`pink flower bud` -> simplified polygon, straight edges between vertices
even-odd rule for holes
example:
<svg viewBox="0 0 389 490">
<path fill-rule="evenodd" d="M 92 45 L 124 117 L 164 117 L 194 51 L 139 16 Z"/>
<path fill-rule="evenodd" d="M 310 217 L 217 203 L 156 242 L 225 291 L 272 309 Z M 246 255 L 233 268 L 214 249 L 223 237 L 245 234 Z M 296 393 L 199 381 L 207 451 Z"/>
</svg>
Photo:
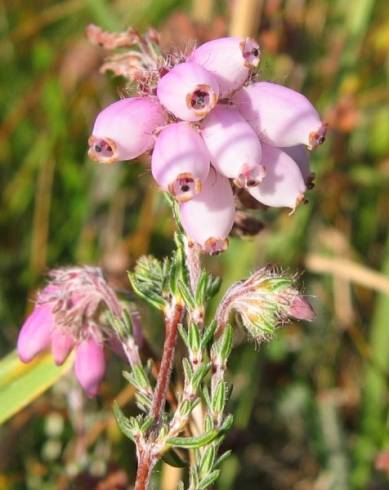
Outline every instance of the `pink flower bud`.
<svg viewBox="0 0 389 490">
<path fill-rule="evenodd" d="M 51 333 L 54 325 L 54 320 L 51 308 L 47 305 L 44 304 L 35 306 L 34 310 L 26 320 L 22 327 L 18 337 L 17 346 L 18 355 L 21 361 L 25 363 L 29 362 L 38 354 L 49 346 Z"/>
<path fill-rule="evenodd" d="M 299 320 L 312 321 L 314 320 L 316 316 L 314 311 L 310 303 L 304 298 L 300 296 L 296 295 L 292 300 L 288 311 L 288 315 L 294 318 Z"/>
<path fill-rule="evenodd" d="M 197 63 L 205 68 L 215 76 L 219 85 L 221 98 L 228 96 L 234 91 L 240 88 L 248 78 L 250 71 L 258 66 L 260 57 L 260 52 L 258 44 L 253 40 L 249 38 L 245 39 L 238 37 L 226 37 L 210 41 L 200 46 L 192 52 L 187 60 Z"/>
<path fill-rule="evenodd" d="M 191 199 L 200 192 L 203 183 L 206 179 L 208 175 L 210 166 L 210 157 L 205 145 L 199 133 L 186 122 L 171 124 L 162 130 L 157 139 L 152 157 L 152 173 L 155 179 L 162 188 L 168 191 L 175 196 L 177 200 L 183 202 Z"/>
<path fill-rule="evenodd" d="M 101 382 L 105 373 L 106 365 L 103 345 L 91 338 L 89 338 L 82 341 L 76 348 L 75 371 L 76 376 L 79 382 L 86 392 L 91 397 L 96 396 Z"/>
<path fill-rule="evenodd" d="M 266 170 L 266 175 L 262 182 L 258 186 L 246 188 L 255 199 L 268 206 L 277 207 L 288 207 L 293 210 L 303 201 L 306 188 L 304 180 L 298 166 L 292 159 L 292 158 L 280 149 L 266 144 L 262 144 L 262 163 Z"/>
<path fill-rule="evenodd" d="M 197 121 L 203 118 L 213 109 L 217 102 L 219 94 L 219 89 L 218 84 L 213 75 L 203 68 L 195 63 L 181 63 L 176 65 L 165 75 L 160 80 L 157 87 L 157 94 L 160 101 L 164 107 L 178 118 L 187 121 Z"/>
<path fill-rule="evenodd" d="M 63 333 L 59 331 L 53 331 L 51 338 L 51 349 L 54 360 L 57 365 L 62 365 L 70 353 L 74 346 L 74 341 L 72 337 Z"/>
<path fill-rule="evenodd" d="M 264 167 L 260 165 L 262 153 L 261 149 L 261 145 L 257 135 L 251 127 L 235 108 L 223 105 L 218 105 L 207 117 L 201 124 L 203 138 L 211 156 L 211 162 L 217 171 L 226 177 L 234 179 L 237 184 L 242 187 L 247 185 L 252 186 L 258 185 L 263 179 L 265 175 Z"/>
<path fill-rule="evenodd" d="M 193 199 L 180 205 L 180 216 L 182 225 L 189 238 L 200 245 L 203 251 L 212 255 L 220 252 L 226 249 L 228 244 L 227 238 L 231 230 L 234 220 L 235 210 L 233 193 L 228 179 L 219 174 L 212 167 L 204 184 L 202 192 L 194 197 Z"/>
<path fill-rule="evenodd" d="M 233 100 L 241 113 L 253 127 L 264 142 L 279 147 L 284 147 L 305 144 L 310 150 L 324 142 L 326 133 L 326 125 L 321 122 L 319 114 L 306 97 L 295 91 L 278 84 L 266 82 L 258 82 L 243 88 L 233 96 Z"/>
<path fill-rule="evenodd" d="M 132 97 L 117 101 L 108 106 L 97 116 L 89 143 L 90 147 L 88 153 L 90 159 L 103 163 L 113 163 L 118 161 L 134 159 L 152 148 L 154 144 L 154 138 L 153 133 L 157 128 L 166 124 L 166 114 L 156 98 L 147 97 Z"/>
</svg>

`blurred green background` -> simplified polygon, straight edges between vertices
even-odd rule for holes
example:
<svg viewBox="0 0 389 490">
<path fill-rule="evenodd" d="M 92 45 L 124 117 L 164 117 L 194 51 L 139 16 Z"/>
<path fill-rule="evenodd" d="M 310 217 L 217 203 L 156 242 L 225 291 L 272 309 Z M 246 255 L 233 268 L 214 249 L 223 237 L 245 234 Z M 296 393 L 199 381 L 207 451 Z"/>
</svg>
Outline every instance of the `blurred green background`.
<svg viewBox="0 0 389 490">
<path fill-rule="evenodd" d="M 224 278 L 224 289 L 256 267 L 270 262 L 301 273 L 306 293 L 312 296 L 318 318 L 311 324 L 293 324 L 279 331 L 275 341 L 259 348 L 246 342 L 245 334 L 237 332 L 229 379 L 235 385 L 228 409 L 236 415 L 235 426 L 225 444 L 234 453 L 224 464 L 217 489 L 308 490 L 389 489 L 389 234 L 389 3 L 385 0 L 111 0 L 1 0 L 0 5 L 1 98 L 0 141 L 1 208 L 0 213 L 0 356 L 14 348 L 19 326 L 31 306 L 29 300 L 49 267 L 76 263 L 101 264 L 115 287 L 128 288 L 125 273 L 140 255 L 150 252 L 160 257 L 171 250 L 174 225 L 165 202 L 151 181 L 149 169 L 142 164 L 99 166 L 86 159 L 87 137 L 96 113 L 125 89 L 123 82 L 98 73 L 104 54 L 85 40 L 84 27 L 91 22 L 114 31 L 132 25 L 142 30 L 151 25 L 160 29 L 166 46 L 183 45 L 193 38 L 202 41 L 229 33 L 255 36 L 262 48 L 261 77 L 300 90 L 316 104 L 330 127 L 328 141 L 312 154 L 312 166 L 317 176 L 315 188 L 308 194 L 309 202 L 290 217 L 285 210 L 256 211 L 265 227 L 254 239 L 231 239 L 229 251 L 207 261 L 210 269 Z M 69 376 L 0 428 L 0 489 L 126 489 L 135 472 L 134 448 L 121 437 L 110 414 L 113 399 L 118 397 L 128 412 L 134 412 L 133 394 L 120 377 L 121 365 L 112 358 L 109 375 L 98 401 L 85 401 Z M 155 473 L 154 488 L 175 489 L 177 471 L 164 466 Z M 145 329 L 157 351 L 160 323 L 145 313 Z"/>
</svg>

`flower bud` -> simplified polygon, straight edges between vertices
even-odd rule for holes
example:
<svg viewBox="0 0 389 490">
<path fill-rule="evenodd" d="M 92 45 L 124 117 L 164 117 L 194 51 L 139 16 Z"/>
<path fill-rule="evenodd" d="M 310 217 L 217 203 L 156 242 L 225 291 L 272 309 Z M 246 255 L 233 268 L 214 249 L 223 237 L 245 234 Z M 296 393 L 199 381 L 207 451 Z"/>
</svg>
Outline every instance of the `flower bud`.
<svg viewBox="0 0 389 490">
<path fill-rule="evenodd" d="M 229 180 L 221 175 L 211 168 L 207 179 L 204 184 L 202 191 L 191 200 L 180 205 L 180 215 L 181 223 L 188 237 L 201 246 L 203 251 L 212 255 L 220 252 L 226 249 L 228 244 L 227 238 L 233 225 L 235 210 L 233 194 Z"/>
<path fill-rule="evenodd" d="M 312 321 L 314 320 L 316 316 L 314 311 L 310 303 L 306 299 L 302 297 L 297 295 L 292 299 L 288 313 L 292 317 L 299 320 Z"/>
<path fill-rule="evenodd" d="M 168 191 L 175 196 L 177 200 L 183 202 L 191 199 L 200 192 L 203 183 L 206 179 L 208 175 L 210 167 L 210 158 L 206 147 L 199 133 L 186 122 L 171 124 L 162 130 L 157 139 L 152 157 L 152 173 L 154 178 L 163 189 Z"/>
<path fill-rule="evenodd" d="M 252 126 L 264 142 L 279 147 L 285 147 L 303 144 L 307 146 L 310 150 L 324 142 L 326 133 L 326 125 L 321 122 L 319 114 L 306 97 L 293 90 L 278 84 L 266 82 L 258 82 L 243 88 L 233 96 L 233 101 L 243 116 Z"/>
<path fill-rule="evenodd" d="M 238 186 L 254 186 L 259 184 L 262 180 L 265 174 L 264 166 L 260 165 L 262 153 L 259 139 L 255 132 L 235 108 L 227 106 L 219 105 L 201 122 L 201 129 L 202 135 L 211 156 L 211 161 L 216 170 L 226 177 L 234 179 Z"/>
<path fill-rule="evenodd" d="M 89 142 L 90 147 L 88 153 L 91 159 L 101 163 L 113 163 L 118 161 L 134 159 L 153 147 L 155 139 L 153 133 L 157 128 L 166 124 L 167 116 L 156 98 L 148 97 L 133 97 L 119 100 L 108 106 L 97 116 Z"/>
<path fill-rule="evenodd" d="M 203 118 L 213 109 L 217 102 L 219 94 L 219 90 L 218 83 L 210 72 L 197 64 L 188 62 L 175 65 L 170 71 L 159 80 L 157 88 L 157 94 L 160 101 L 164 107 L 178 118 L 187 121 L 197 121 Z"/>
<path fill-rule="evenodd" d="M 105 374 L 106 366 L 103 345 L 91 338 L 88 338 L 81 342 L 76 348 L 75 371 L 76 376 L 79 382 L 86 392 L 91 397 L 96 396 L 101 382 Z"/>
<path fill-rule="evenodd" d="M 188 58 L 188 60 L 197 63 L 205 68 L 215 76 L 219 85 L 220 91 L 220 98 L 224 98 L 242 86 L 248 78 L 250 71 L 258 66 L 260 57 L 260 52 L 258 44 L 253 40 L 249 38 L 245 39 L 238 37 L 226 37 L 213 40 L 203 44 L 194 50 Z"/>
<path fill-rule="evenodd" d="M 311 306 L 296 287 L 296 279 L 269 267 L 264 267 L 253 274 L 245 280 L 234 284 L 226 293 L 220 304 L 216 313 L 217 329 L 217 335 L 223 331 L 228 322 L 232 310 L 240 315 L 243 324 L 251 336 L 258 342 L 271 339 L 277 327 L 284 324 L 290 317 L 310 321 L 314 319 L 315 315 Z"/>
<path fill-rule="evenodd" d="M 51 333 L 54 325 L 54 320 L 50 305 L 37 305 L 32 312 L 23 325 L 19 334 L 17 342 L 17 350 L 20 360 L 25 363 L 29 362 L 38 354 L 44 350 L 49 346 Z"/>
<path fill-rule="evenodd" d="M 51 338 L 51 351 L 54 358 L 55 363 L 59 366 L 63 364 L 70 353 L 74 346 L 74 341 L 71 336 L 56 330 L 53 330 Z"/>
<path fill-rule="evenodd" d="M 294 210 L 304 199 L 304 194 L 306 187 L 303 177 L 297 164 L 293 161 L 291 157 L 280 149 L 266 144 L 262 144 L 262 163 L 266 170 L 266 174 L 262 182 L 257 187 L 248 187 L 247 190 L 252 196 L 260 202 L 268 206 L 275 207 L 288 207 Z"/>
</svg>

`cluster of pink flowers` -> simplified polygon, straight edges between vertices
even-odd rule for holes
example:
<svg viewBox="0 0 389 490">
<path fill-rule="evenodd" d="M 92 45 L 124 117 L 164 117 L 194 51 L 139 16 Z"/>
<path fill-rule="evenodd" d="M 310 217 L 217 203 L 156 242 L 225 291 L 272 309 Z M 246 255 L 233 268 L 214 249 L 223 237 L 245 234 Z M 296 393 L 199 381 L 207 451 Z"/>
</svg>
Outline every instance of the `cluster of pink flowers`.
<svg viewBox="0 0 389 490">
<path fill-rule="evenodd" d="M 74 348 L 75 360 L 74 366 L 76 377 L 89 396 L 95 396 L 105 373 L 106 365 L 104 350 L 104 344 L 106 340 L 110 340 L 110 333 L 104 334 L 104 326 L 101 316 L 107 310 L 116 315 L 121 317 L 121 307 L 114 292 L 107 284 L 100 269 L 92 267 L 71 267 L 50 271 L 51 281 L 38 295 L 34 309 L 21 328 L 17 343 L 17 352 L 22 362 L 28 363 L 40 353 L 45 350 L 50 348 L 57 365 L 62 365 Z"/>
<path fill-rule="evenodd" d="M 170 192 L 178 202 L 181 222 L 188 237 L 202 247 L 203 251 L 213 254 L 225 249 L 235 216 L 234 186 L 245 189 L 256 199 L 267 206 L 295 208 L 302 200 L 311 179 L 307 152 L 324 141 L 326 129 L 313 105 L 302 94 L 278 84 L 255 80 L 254 73 L 260 61 L 259 45 L 253 40 L 234 37 L 225 37 L 205 43 L 171 66 L 163 64 L 152 80 L 156 79 L 155 88 L 146 95 L 124 98 L 105 108 L 97 117 L 89 142 L 89 157 L 99 162 L 110 163 L 137 158 L 144 153 L 152 151 L 151 167 L 152 175 L 162 190 Z"/>
</svg>

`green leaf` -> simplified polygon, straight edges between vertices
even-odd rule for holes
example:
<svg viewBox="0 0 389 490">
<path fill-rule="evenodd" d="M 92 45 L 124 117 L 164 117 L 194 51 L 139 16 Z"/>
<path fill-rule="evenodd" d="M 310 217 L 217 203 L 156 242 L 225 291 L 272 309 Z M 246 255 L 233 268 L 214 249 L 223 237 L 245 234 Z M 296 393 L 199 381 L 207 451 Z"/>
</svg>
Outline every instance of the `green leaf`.
<svg viewBox="0 0 389 490">
<path fill-rule="evenodd" d="M 220 470 L 218 469 L 210 473 L 207 477 L 202 480 L 201 481 L 198 487 L 198 490 L 204 490 L 208 488 L 216 481 L 220 474 Z"/>
<path fill-rule="evenodd" d="M 217 386 L 215 392 L 214 396 L 212 400 L 212 409 L 214 413 L 219 414 L 223 412 L 226 400 L 225 391 L 225 385 L 224 381 L 220 381 Z"/>
<path fill-rule="evenodd" d="M 213 320 L 206 328 L 201 339 L 201 345 L 203 349 L 206 347 L 212 338 L 216 329 L 217 324 L 215 320 Z"/>
<path fill-rule="evenodd" d="M 187 466 L 188 464 L 181 456 L 178 452 L 177 450 L 173 449 L 164 454 L 162 457 L 162 460 L 171 466 L 179 468 L 183 468 Z"/>
<path fill-rule="evenodd" d="M 180 280 L 179 279 L 177 284 L 179 293 L 184 301 L 187 307 L 191 309 L 194 309 L 196 305 L 192 294 L 190 290 L 184 281 Z"/>
<path fill-rule="evenodd" d="M 220 432 L 214 429 L 203 434 L 199 436 L 191 437 L 176 437 L 168 439 L 166 443 L 168 447 L 179 447 L 183 448 L 192 449 L 200 448 L 211 443 L 213 441 L 219 436 Z"/>
<path fill-rule="evenodd" d="M 195 354 L 199 352 L 200 350 L 201 343 L 200 342 L 200 334 L 199 329 L 195 324 L 191 324 L 189 327 L 188 336 L 189 347 L 191 352 Z"/>
<path fill-rule="evenodd" d="M 56 366 L 51 355 L 47 353 L 40 356 L 28 364 L 24 364 L 19 360 L 15 351 L 4 358 L 0 361 L 0 424 L 7 420 L 39 396 L 59 380 L 71 367 L 73 363 L 73 356 L 69 356 L 68 360 L 60 367 Z"/>
<path fill-rule="evenodd" d="M 132 420 L 133 423 L 125 416 L 121 409 L 116 401 L 115 401 L 113 405 L 113 412 L 119 427 L 125 436 L 132 440 L 134 440 L 134 435 L 136 430 L 134 425 L 135 419 Z M 139 432 L 141 432 L 140 429 L 139 427 Z"/>
<path fill-rule="evenodd" d="M 200 475 L 204 476 L 207 475 L 212 468 L 213 467 L 216 455 L 216 449 L 213 444 L 209 446 L 209 447 L 205 449 L 200 461 L 199 465 L 199 469 Z"/>
</svg>

